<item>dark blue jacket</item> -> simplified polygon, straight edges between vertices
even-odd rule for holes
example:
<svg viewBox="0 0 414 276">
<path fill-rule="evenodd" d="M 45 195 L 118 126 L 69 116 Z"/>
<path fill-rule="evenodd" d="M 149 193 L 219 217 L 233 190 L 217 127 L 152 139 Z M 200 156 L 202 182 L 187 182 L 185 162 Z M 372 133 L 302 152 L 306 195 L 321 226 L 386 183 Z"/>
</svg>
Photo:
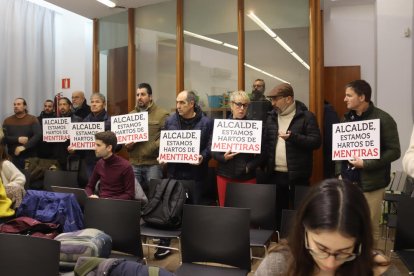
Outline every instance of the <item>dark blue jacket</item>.
<svg viewBox="0 0 414 276">
<path fill-rule="evenodd" d="M 178 112 L 169 116 L 166 120 L 164 128 L 166 130 L 201 130 L 200 153 L 203 157 L 203 162 L 199 165 L 193 165 L 182 163 L 168 163 L 167 168 L 167 173 L 170 178 L 186 180 L 191 179 L 200 181 L 206 179 L 208 168 L 208 162 L 211 156 L 211 137 L 213 125 L 211 119 L 204 114 L 200 108 L 197 105 L 195 109 L 196 115 L 189 125 L 183 126 Z"/>
<path fill-rule="evenodd" d="M 28 190 L 21 204 L 16 212 L 16 216 L 25 216 L 30 217 L 42 222 L 49 222 L 62 225 L 63 232 L 69 232 L 79 230 L 84 228 L 83 219 L 83 214 L 74 194 L 58 193 L 33 190 Z"/>
</svg>

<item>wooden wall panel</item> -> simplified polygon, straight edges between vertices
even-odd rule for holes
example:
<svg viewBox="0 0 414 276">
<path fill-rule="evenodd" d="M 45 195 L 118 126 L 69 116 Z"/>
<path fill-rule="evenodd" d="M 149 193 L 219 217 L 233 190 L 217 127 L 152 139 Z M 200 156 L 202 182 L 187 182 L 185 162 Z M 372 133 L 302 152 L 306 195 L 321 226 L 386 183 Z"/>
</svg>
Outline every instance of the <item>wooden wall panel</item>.
<svg viewBox="0 0 414 276">
<path fill-rule="evenodd" d="M 324 99 L 331 103 L 341 119 L 347 111 L 346 106 L 344 102 L 345 92 L 344 86 L 351 81 L 361 78 L 361 70 L 360 66 L 336 66 L 332 67 L 324 67 Z"/>
</svg>

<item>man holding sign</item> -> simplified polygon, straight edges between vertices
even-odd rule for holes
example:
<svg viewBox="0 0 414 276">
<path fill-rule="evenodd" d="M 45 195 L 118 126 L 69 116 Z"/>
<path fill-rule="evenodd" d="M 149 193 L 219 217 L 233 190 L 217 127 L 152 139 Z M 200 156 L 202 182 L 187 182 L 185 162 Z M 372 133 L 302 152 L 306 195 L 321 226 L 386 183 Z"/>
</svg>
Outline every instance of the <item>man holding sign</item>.
<svg viewBox="0 0 414 276">
<path fill-rule="evenodd" d="M 207 117 L 196 103 L 196 97 L 194 91 L 181 91 L 176 98 L 176 113 L 169 116 L 166 121 L 165 126 L 165 130 L 170 130 L 171 132 L 175 130 L 200 130 L 201 134 L 199 153 L 195 156 L 196 160 L 191 159 L 188 163 L 177 163 L 167 162 L 167 173 L 169 178 L 180 180 L 195 180 L 195 185 L 192 196 L 190 195 L 194 204 L 200 204 L 201 202 L 203 191 L 203 182 L 207 179 L 208 163 L 210 156 L 210 139 L 212 131 L 212 123 L 211 119 Z M 158 248 L 154 255 L 155 258 L 160 259 L 167 257 L 172 252 L 168 249 Z M 170 239 L 161 239 L 160 245 L 168 246 L 170 243 Z M 183 149 L 187 149 L 185 145 L 176 150 Z M 166 163 L 160 157 L 160 163 Z M 190 133 L 191 138 L 197 134 Z M 169 134 L 171 135 L 182 135 L 177 133 Z M 188 155 L 183 155 L 188 157 Z"/>
<path fill-rule="evenodd" d="M 164 126 L 167 116 L 169 115 L 167 111 L 158 106 L 153 102 L 152 89 L 150 85 L 146 83 L 140 83 L 136 92 L 136 107 L 130 113 L 148 112 L 148 141 L 133 143 L 128 143 L 125 145 L 129 153 L 130 161 L 133 167 L 134 173 L 136 178 L 141 185 L 146 194 L 148 192 L 150 179 L 162 179 L 162 170 L 157 160 L 160 142 L 160 131 Z"/>
<path fill-rule="evenodd" d="M 381 205 L 386 187 L 390 181 L 390 176 L 391 162 L 397 160 L 400 156 L 400 145 L 398 132 L 396 123 L 390 115 L 377 107 L 371 102 L 371 87 L 365 80 L 356 80 L 349 83 L 345 86 L 345 96 L 344 100 L 347 106 L 350 111 L 344 115 L 343 122 L 355 122 L 379 119 L 380 125 L 380 154 L 379 158 L 373 159 L 365 159 L 361 156 L 355 155 L 344 161 L 338 161 L 336 164 L 336 175 L 341 174 L 342 178 L 353 182 L 361 187 L 367 200 L 370 209 L 373 232 L 374 242 L 377 243 L 380 235 L 379 230 L 379 225 L 381 210 Z M 355 130 L 350 131 L 355 133 Z"/>
<path fill-rule="evenodd" d="M 289 200 L 292 205 L 294 199 L 295 185 L 309 186 L 309 179 L 312 174 L 313 158 L 313 151 L 319 148 L 321 143 L 321 137 L 315 116 L 307 108 L 302 102 L 294 99 L 294 92 L 292 86 L 287 83 L 282 83 L 271 90 L 267 95 L 272 104 L 273 109 L 267 118 L 264 139 L 264 148 L 263 153 L 267 154 L 267 168 L 269 175 L 269 183 L 277 185 L 277 208 L 277 221 L 280 226 L 281 214 L 281 210 L 289 208 Z"/>
</svg>

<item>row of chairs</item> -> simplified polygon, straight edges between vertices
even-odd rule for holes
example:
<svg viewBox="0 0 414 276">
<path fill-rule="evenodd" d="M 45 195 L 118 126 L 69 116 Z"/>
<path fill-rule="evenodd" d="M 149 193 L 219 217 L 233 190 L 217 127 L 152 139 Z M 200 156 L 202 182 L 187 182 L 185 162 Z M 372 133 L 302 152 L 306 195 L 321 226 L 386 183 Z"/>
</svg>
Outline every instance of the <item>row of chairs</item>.
<svg viewBox="0 0 414 276">
<path fill-rule="evenodd" d="M 184 209 L 182 233 L 182 264 L 175 274 L 180 275 L 247 275 L 251 268 L 250 263 L 249 231 L 250 217 L 250 210 L 239 208 L 224 208 L 209 206 L 186 205 Z M 132 201 L 105 199 L 88 199 L 85 208 L 85 226 L 101 229 L 113 238 L 113 250 L 119 250 L 123 253 L 131 254 L 132 258 L 143 257 L 140 240 L 139 213 L 139 201 Z M 33 275 L 52 276 L 59 275 L 59 242 L 57 241 L 26 236 L 4 234 L 0 234 L 0 266 L 4 275 Z M 194 262 L 218 263 L 235 267 L 231 268 L 219 266 L 203 266 Z M 127 255 L 119 255 L 119 251 L 110 256 L 125 258 Z"/>
<path fill-rule="evenodd" d="M 412 219 L 414 216 L 414 184 L 413 179 L 403 172 L 397 170 L 394 174 L 390 183 L 385 192 L 383 206 L 383 220 L 386 228 L 385 239 L 385 245 L 384 249 L 386 252 L 390 229 L 395 229 L 394 248 L 390 252 L 397 255 L 408 269 L 410 275 L 414 275 L 414 223 Z"/>
</svg>

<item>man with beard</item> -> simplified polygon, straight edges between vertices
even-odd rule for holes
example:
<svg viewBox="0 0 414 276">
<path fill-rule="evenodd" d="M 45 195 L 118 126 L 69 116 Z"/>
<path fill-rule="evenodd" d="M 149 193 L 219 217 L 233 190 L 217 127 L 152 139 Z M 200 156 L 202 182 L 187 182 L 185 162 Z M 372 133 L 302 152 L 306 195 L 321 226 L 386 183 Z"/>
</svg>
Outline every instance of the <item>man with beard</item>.
<svg viewBox="0 0 414 276">
<path fill-rule="evenodd" d="M 72 111 L 75 115 L 80 117 L 83 119 L 88 115 L 90 114 L 91 110 L 90 106 L 88 105 L 83 91 L 74 91 L 72 94 L 72 103 L 73 103 L 72 107 Z"/>
<path fill-rule="evenodd" d="M 294 99 L 294 94 L 292 86 L 287 83 L 283 83 L 272 89 L 267 95 L 272 104 L 273 109 L 267 118 L 264 136 L 264 146 L 263 153 L 267 155 L 267 162 L 268 182 L 277 185 L 276 206 L 278 225 L 280 225 L 281 213 L 281 209 L 288 209 L 289 205 L 289 200 L 292 204 L 294 197 L 295 185 L 309 185 L 309 179 L 312 173 L 313 151 L 319 148 L 321 144 L 321 134 L 315 117 L 302 102 Z"/>
<path fill-rule="evenodd" d="M 132 165 L 136 179 L 141 185 L 146 194 L 148 194 L 150 179 L 162 179 L 163 174 L 162 169 L 157 160 L 159 151 L 160 135 L 161 130 L 164 126 L 165 120 L 169 114 L 167 111 L 158 106 L 153 102 L 152 89 L 148 83 L 140 83 L 136 92 L 136 106 L 130 113 L 148 112 L 148 125 L 149 137 L 148 141 L 135 143 L 129 143 L 125 145 L 129 153 L 129 159 Z"/>
<path fill-rule="evenodd" d="M 61 169 L 66 170 L 67 166 L 68 156 L 70 155 L 67 149 L 70 143 L 70 141 L 68 138 L 65 142 L 55 143 L 50 143 L 48 144 L 53 144 L 54 148 L 55 156 L 54 154 L 55 158 L 59 162 Z M 71 118 L 71 122 L 81 122 L 82 118 L 77 116 L 73 114 L 71 109 L 72 105 L 71 101 L 66 97 L 63 97 L 59 99 L 58 103 L 59 117 L 69 117 Z"/>
<path fill-rule="evenodd" d="M 52 100 L 48 99 L 44 101 L 44 106 L 43 110 L 37 118 L 43 130 L 43 118 L 55 118 L 56 114 L 54 111 L 54 103 Z M 50 147 L 48 142 L 40 141 L 37 148 L 37 156 L 41 158 L 52 158 L 53 154 L 53 147 Z"/>
<path fill-rule="evenodd" d="M 272 110 L 272 106 L 271 104 L 266 98 L 264 94 L 265 90 L 265 83 L 263 79 L 256 79 L 253 84 L 252 87 L 252 93 L 250 98 L 251 102 L 248 108 L 248 112 L 250 119 L 255 120 L 261 120 L 264 122 L 266 121 L 267 113 Z"/>
<path fill-rule="evenodd" d="M 42 137 L 41 128 L 37 118 L 35 116 L 28 114 L 26 101 L 22 98 L 16 98 L 14 102 L 14 115 L 7 117 L 3 123 L 4 134 L 5 134 L 4 140 L 8 148 L 8 152 L 12 159 L 13 164 L 20 169 L 24 169 L 24 160 L 29 157 L 32 157 L 36 155 L 36 146 Z"/>
</svg>

